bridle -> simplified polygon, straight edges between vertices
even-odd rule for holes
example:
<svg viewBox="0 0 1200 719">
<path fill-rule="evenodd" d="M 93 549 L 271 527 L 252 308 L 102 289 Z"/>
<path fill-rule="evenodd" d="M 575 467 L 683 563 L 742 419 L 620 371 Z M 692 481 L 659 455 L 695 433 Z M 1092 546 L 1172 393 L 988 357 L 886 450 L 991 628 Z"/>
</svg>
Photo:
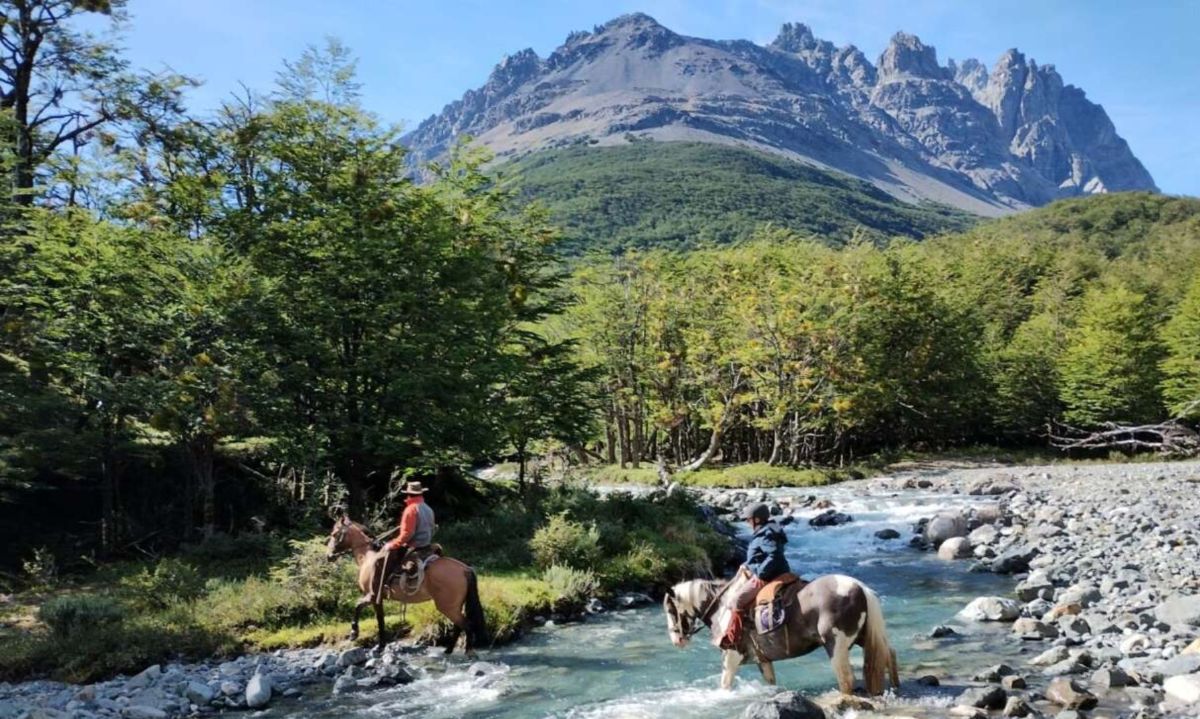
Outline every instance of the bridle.
<svg viewBox="0 0 1200 719">
<path fill-rule="evenodd" d="M 344 542 L 349 528 L 353 526 L 351 522 L 345 521 L 340 521 L 339 528 L 335 540 L 335 546 L 341 546 Z M 328 554 L 328 558 L 332 561 L 352 553 L 354 548 L 347 547 L 347 548 Z"/>
<path fill-rule="evenodd" d="M 727 582 L 720 590 L 714 593 L 697 613 L 693 614 L 681 612 L 675 602 L 675 617 L 679 624 L 681 637 L 689 639 L 699 632 L 703 627 L 710 626 L 709 619 L 722 595 L 731 582 Z M 677 599 L 672 588 L 667 590 L 675 600 Z"/>
</svg>

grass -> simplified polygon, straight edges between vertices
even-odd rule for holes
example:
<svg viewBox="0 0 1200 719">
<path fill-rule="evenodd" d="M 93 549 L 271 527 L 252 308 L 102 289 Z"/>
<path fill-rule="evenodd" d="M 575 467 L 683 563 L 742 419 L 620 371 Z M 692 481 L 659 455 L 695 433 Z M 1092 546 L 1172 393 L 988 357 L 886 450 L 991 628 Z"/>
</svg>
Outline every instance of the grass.
<svg viewBox="0 0 1200 719">
<path fill-rule="evenodd" d="M 323 537 L 286 542 L 259 534 L 235 539 L 221 538 L 154 562 L 120 562 L 103 565 L 89 575 L 62 578 L 52 590 L 26 590 L 0 603 L 0 682 L 45 677 L 74 682 L 96 681 L 119 673 L 134 673 L 153 663 L 341 643 L 347 638 L 353 605 L 358 597 L 353 564 L 347 560 L 331 564 L 325 560 Z M 470 562 L 478 573 L 481 599 L 494 641 L 500 644 L 518 637 L 537 615 L 577 611 L 591 594 L 610 595 L 622 589 L 644 590 L 710 571 L 729 549 L 725 540 L 701 520 L 692 499 L 680 495 L 639 497 L 618 493 L 601 498 L 576 488 L 534 490 L 524 498 L 493 484 L 488 513 L 442 527 L 437 538 L 452 555 Z M 424 643 L 443 639 L 451 627 L 430 603 L 409 606 L 387 605 L 388 633 L 405 635 Z M 584 566 L 535 567 L 531 546 L 539 532 L 546 536 L 593 543 L 592 549 L 561 555 Z M 374 613 L 366 610 L 360 623 L 360 645 L 376 641 Z M 546 534 L 554 519 L 557 534 Z M 50 601 L 55 611 L 39 612 Z"/>
</svg>

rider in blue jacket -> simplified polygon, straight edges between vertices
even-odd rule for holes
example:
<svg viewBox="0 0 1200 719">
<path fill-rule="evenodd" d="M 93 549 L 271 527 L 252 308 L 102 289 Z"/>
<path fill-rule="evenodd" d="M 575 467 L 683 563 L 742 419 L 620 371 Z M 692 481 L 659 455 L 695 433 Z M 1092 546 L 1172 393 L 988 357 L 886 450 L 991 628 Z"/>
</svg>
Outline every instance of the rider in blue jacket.
<svg viewBox="0 0 1200 719">
<path fill-rule="evenodd" d="M 742 621 L 741 616 L 752 605 L 759 590 L 769 582 L 790 571 L 789 565 L 784 553 L 787 537 L 782 528 L 771 518 L 769 508 L 764 504 L 756 504 L 748 509 L 744 517 L 749 523 L 753 533 L 747 547 L 746 560 L 738 572 L 741 576 L 733 580 L 743 582 L 721 602 L 735 609 L 725 634 L 720 640 L 720 647 L 736 647 L 740 638 Z"/>
</svg>

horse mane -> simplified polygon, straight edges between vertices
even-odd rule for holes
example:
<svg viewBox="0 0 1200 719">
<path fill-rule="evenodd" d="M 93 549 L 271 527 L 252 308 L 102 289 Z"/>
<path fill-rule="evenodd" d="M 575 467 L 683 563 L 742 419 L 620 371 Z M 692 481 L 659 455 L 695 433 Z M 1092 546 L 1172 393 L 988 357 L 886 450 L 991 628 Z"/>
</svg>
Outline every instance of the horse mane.
<svg viewBox="0 0 1200 719">
<path fill-rule="evenodd" d="M 683 604 L 686 609 L 692 613 L 697 615 L 705 609 L 705 604 L 711 600 L 716 588 L 721 582 L 709 579 L 695 579 L 677 583 L 672 588 L 672 593 L 678 604 Z"/>
</svg>

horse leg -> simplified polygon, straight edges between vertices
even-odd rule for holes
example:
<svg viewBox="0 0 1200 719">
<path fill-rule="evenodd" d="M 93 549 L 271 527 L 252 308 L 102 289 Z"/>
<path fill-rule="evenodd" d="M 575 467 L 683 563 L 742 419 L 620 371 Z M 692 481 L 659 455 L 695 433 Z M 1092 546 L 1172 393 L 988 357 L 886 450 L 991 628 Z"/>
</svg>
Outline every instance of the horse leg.
<svg viewBox="0 0 1200 719">
<path fill-rule="evenodd" d="M 774 686 L 776 683 L 776 676 L 772 661 L 768 661 L 765 661 L 758 664 L 761 674 L 768 685 Z"/>
<path fill-rule="evenodd" d="M 370 598 L 364 597 L 359 600 L 354 606 L 351 625 L 351 630 L 349 638 L 352 642 L 359 637 L 359 621 L 362 609 L 366 604 L 370 603 Z"/>
<path fill-rule="evenodd" d="M 442 595 L 432 597 L 436 608 L 451 622 L 453 627 L 446 642 L 445 651 L 447 655 L 451 654 L 456 646 L 466 624 L 465 618 L 460 607 L 448 601 Z"/>
<path fill-rule="evenodd" d="M 854 678 L 849 655 L 852 642 L 851 638 L 838 629 L 834 628 L 829 633 L 824 635 L 824 644 L 838 683 L 840 693 L 848 695 L 853 694 L 854 684 Z"/>
<path fill-rule="evenodd" d="M 386 638 L 385 619 L 384 606 L 382 601 L 374 604 L 374 609 L 378 627 L 378 648 L 383 649 L 387 642 Z"/>
<path fill-rule="evenodd" d="M 732 688 L 734 678 L 742 660 L 742 655 L 735 650 L 723 650 L 722 663 L 723 669 L 721 679 L 721 689 L 728 690 Z"/>
</svg>

